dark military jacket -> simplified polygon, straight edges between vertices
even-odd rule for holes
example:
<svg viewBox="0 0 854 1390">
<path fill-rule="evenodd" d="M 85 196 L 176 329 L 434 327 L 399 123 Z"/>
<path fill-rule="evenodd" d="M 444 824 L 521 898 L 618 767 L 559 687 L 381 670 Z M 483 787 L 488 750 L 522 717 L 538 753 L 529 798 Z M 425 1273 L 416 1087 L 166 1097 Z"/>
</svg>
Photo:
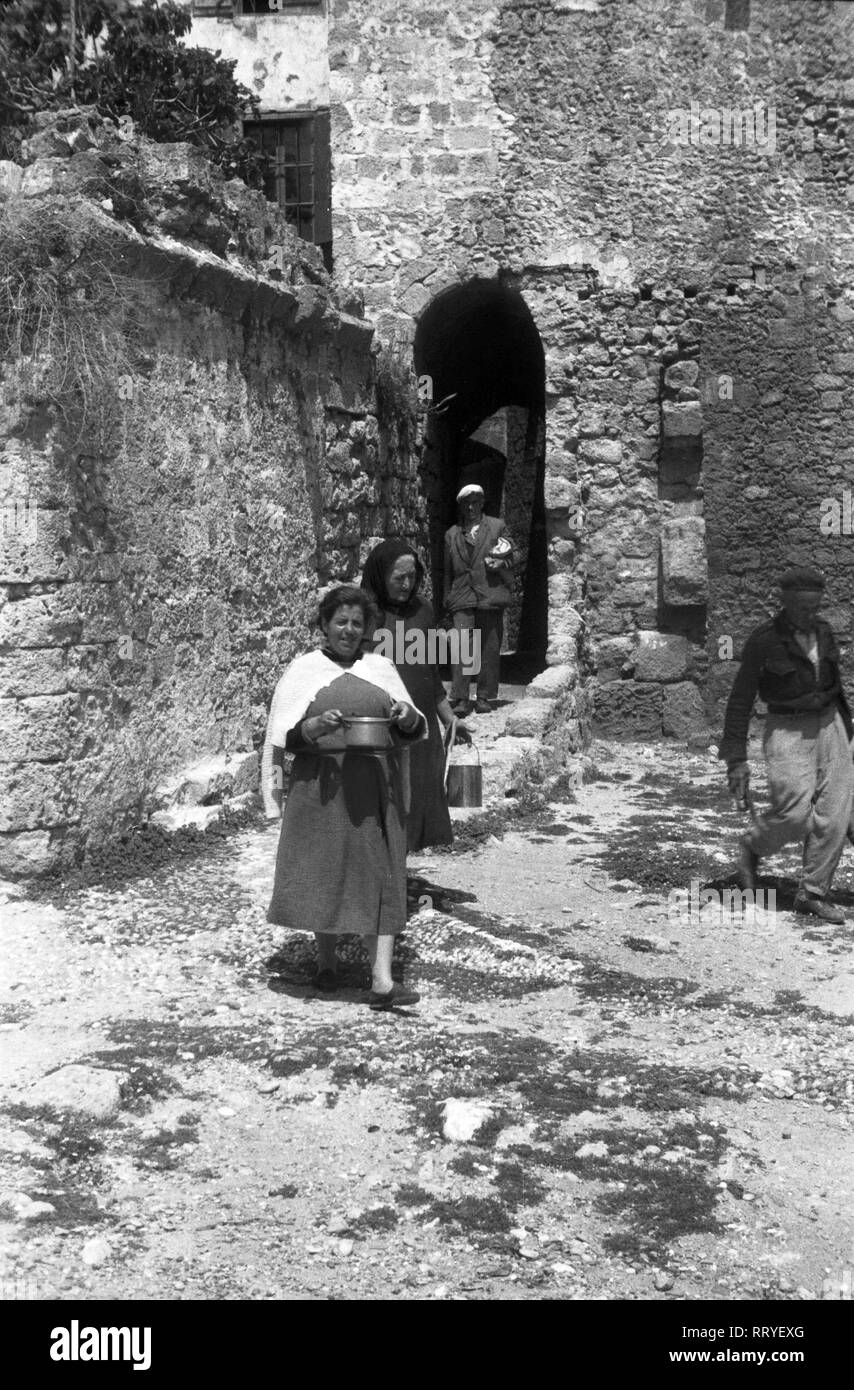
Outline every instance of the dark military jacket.
<svg viewBox="0 0 854 1390">
<path fill-rule="evenodd" d="M 799 643 L 785 613 L 782 609 L 774 618 L 755 629 L 745 642 L 741 665 L 730 694 L 725 717 L 724 733 L 718 756 L 730 763 L 745 760 L 749 723 L 757 694 L 767 705 L 770 713 L 791 714 L 819 712 L 831 706 L 839 707 L 850 740 L 854 731 L 851 714 L 839 674 L 839 651 L 834 633 L 827 622 L 816 618 L 819 664 L 818 678 L 813 664 Z"/>
</svg>

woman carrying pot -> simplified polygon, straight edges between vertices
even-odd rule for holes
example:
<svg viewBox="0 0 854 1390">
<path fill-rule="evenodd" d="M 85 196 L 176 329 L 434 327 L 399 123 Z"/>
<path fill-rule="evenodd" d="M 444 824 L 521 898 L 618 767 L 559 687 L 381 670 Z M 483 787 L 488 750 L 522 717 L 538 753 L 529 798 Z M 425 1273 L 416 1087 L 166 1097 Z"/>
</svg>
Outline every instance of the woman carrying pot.
<svg viewBox="0 0 854 1390">
<path fill-rule="evenodd" d="M 472 628 L 476 653 L 479 645 L 480 664 L 477 679 L 475 713 L 489 713 L 498 695 L 500 658 L 504 610 L 512 600 L 512 572 L 515 561 L 512 546 L 505 534 L 504 520 L 483 514 L 484 491 L 478 484 L 468 484 L 458 492 L 459 522 L 445 532 L 444 601 L 457 632 Z M 469 698 L 471 674 L 464 664 L 453 665 L 451 700 L 453 714 L 463 716 L 472 709 Z"/>
<path fill-rule="evenodd" d="M 424 568 L 416 551 L 403 539 L 388 539 L 373 549 L 366 560 L 361 587 L 371 595 L 378 613 L 373 638 L 375 647 L 383 642 L 392 644 L 394 664 L 412 702 L 427 717 L 428 739 L 413 746 L 410 752 L 411 801 L 407 825 L 407 850 L 416 851 L 429 845 L 451 844 L 453 837 L 444 786 L 445 747 L 440 727 L 448 740 L 471 742 L 470 734 L 456 723 L 435 660 L 436 643 L 428 639 L 437 632 L 433 608 L 419 593 L 424 577 Z"/>
<path fill-rule="evenodd" d="M 394 937 L 404 930 L 406 919 L 406 821 L 404 751 L 408 745 L 427 738 L 427 720 L 412 702 L 394 666 L 385 657 L 362 650 L 373 607 L 367 594 L 353 585 L 335 587 L 321 602 L 318 623 L 326 639 L 322 648 L 293 660 L 279 680 L 272 701 L 262 765 L 262 785 L 268 816 L 281 809 L 284 749 L 294 753 L 278 848 L 273 893 L 266 920 L 281 926 L 315 933 L 319 958 L 315 987 L 330 992 L 337 988 L 336 945 L 338 936 L 352 932 L 364 938 L 372 970 L 371 1009 L 380 1010 L 417 1002 L 420 996 L 393 983 L 391 973 Z M 348 747 L 347 720 L 351 718 L 386 718 L 385 747 Z"/>
</svg>

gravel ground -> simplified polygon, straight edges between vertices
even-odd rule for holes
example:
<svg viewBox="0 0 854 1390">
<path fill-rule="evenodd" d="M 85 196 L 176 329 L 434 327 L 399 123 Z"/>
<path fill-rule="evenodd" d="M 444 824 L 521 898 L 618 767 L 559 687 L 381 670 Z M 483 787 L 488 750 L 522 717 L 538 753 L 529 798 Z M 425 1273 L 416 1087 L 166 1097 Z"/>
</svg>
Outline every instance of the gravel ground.
<svg viewBox="0 0 854 1390">
<path fill-rule="evenodd" d="M 30 900 L 9 886 L 4 912 L 0 1026 L 0 1253 L 5 1297 L 208 1299 L 850 1299 L 854 1251 L 851 1040 L 854 926 L 831 928 L 791 915 L 796 853 L 763 865 L 776 912 L 668 914 L 668 895 L 697 883 L 726 887 L 739 825 L 712 755 L 668 746 L 596 745 L 594 778 L 568 800 L 502 822 L 500 716 L 484 721 L 496 810 L 481 826 L 469 816 L 455 849 L 410 859 L 410 922 L 397 950 L 396 972 L 423 992 L 419 1007 L 382 1016 L 365 1008 L 368 968 L 357 940 L 343 944 L 343 989 L 331 998 L 312 990 L 313 939 L 265 924 L 278 828 L 256 823 L 136 877 L 112 878 Z M 854 912 L 854 859 L 848 850 L 837 879 L 840 900 Z"/>
</svg>

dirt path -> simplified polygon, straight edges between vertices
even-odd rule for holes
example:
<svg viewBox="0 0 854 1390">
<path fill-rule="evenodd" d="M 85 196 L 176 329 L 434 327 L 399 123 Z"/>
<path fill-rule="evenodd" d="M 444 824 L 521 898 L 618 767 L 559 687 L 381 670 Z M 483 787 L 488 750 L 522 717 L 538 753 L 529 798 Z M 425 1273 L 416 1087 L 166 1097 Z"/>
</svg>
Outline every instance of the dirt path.
<svg viewBox="0 0 854 1390">
<path fill-rule="evenodd" d="M 366 966 L 356 942 L 345 946 L 345 988 L 331 999 L 310 989 L 312 938 L 283 934 L 264 922 L 277 828 L 246 829 L 203 857 L 169 864 L 118 889 L 84 889 L 53 903 L 12 896 L 4 907 L 0 1050 L 0 1249 L 5 1296 L 116 1298 L 808 1299 L 849 1292 L 854 1252 L 851 1035 L 853 926 L 824 928 L 789 913 L 795 856 L 768 865 L 778 910 L 749 924 L 726 915 L 667 916 L 667 894 L 697 881 L 725 883 L 737 826 L 711 755 L 627 746 L 594 749 L 599 776 L 569 801 L 461 853 L 421 855 L 411 861 L 411 918 L 397 964 L 424 995 L 419 1008 L 388 1017 L 365 1008 Z M 842 900 L 854 906 L 851 854 L 837 878 Z"/>
</svg>

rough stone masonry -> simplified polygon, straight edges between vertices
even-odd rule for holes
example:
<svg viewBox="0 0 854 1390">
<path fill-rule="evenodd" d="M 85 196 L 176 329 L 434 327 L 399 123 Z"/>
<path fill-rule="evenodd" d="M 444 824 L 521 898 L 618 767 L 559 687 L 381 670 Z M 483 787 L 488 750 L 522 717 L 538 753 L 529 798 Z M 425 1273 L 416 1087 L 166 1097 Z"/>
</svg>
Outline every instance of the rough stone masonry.
<svg viewBox="0 0 854 1390">
<path fill-rule="evenodd" d="M 420 498 L 409 446 L 377 403 L 371 325 L 335 293 L 315 248 L 297 240 L 276 209 L 236 180 L 228 182 L 191 147 L 120 138 L 115 126 L 76 110 L 41 120 L 20 164 L 0 164 L 0 204 L 7 269 L 23 278 L 31 261 L 39 278 L 30 296 L 57 290 L 40 327 L 4 362 L 0 452 L 0 655 L 0 874 L 25 874 L 63 863 L 86 844 L 139 822 L 153 807 L 155 790 L 172 777 L 177 801 L 247 792 L 257 785 L 257 753 L 271 690 L 286 662 L 309 645 L 318 584 L 355 572 L 372 540 L 396 527 L 419 535 Z"/>
<path fill-rule="evenodd" d="M 382 334 L 415 342 L 431 314 L 484 348 L 493 329 L 483 309 L 467 311 L 466 289 L 475 281 L 525 305 L 544 349 L 543 511 L 547 534 L 549 663 L 576 661 L 593 698 L 599 730 L 686 736 L 720 715 L 743 637 L 774 605 L 773 580 L 787 562 L 819 562 L 828 574 L 834 622 L 851 637 L 852 538 L 820 533 L 821 502 L 850 486 L 854 459 L 854 242 L 851 135 L 854 100 L 854 17 L 851 6 L 827 3 L 727 5 L 721 0 L 472 0 L 455 7 L 401 6 L 394 0 L 329 0 L 335 268 L 339 278 L 360 288 Z M 519 338 L 508 333 L 502 350 L 513 354 Z"/>
</svg>

